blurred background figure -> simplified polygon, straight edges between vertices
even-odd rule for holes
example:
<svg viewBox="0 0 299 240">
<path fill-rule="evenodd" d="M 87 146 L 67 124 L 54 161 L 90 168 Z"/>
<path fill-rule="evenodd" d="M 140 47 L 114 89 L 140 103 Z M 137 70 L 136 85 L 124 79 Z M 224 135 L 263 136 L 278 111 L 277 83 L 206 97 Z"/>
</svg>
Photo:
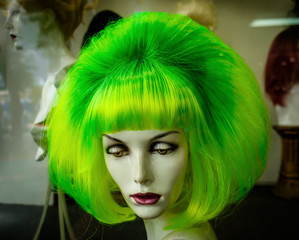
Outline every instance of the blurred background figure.
<svg viewBox="0 0 299 240">
<path fill-rule="evenodd" d="M 49 111 L 56 92 L 55 81 L 55 77 L 62 71 L 67 71 L 66 67 L 76 61 L 75 57 L 70 53 L 69 46 L 69 41 L 75 30 L 82 21 L 83 15 L 87 2 L 86 0 L 60 1 L 53 1 L 47 0 L 43 1 L 31 0 L 12 0 L 8 6 L 8 14 L 5 26 L 8 31 L 15 48 L 21 50 L 23 49 L 34 50 L 44 68 L 45 83 L 43 85 L 39 111 L 34 122 L 33 134 L 35 138 L 36 143 L 40 143 L 40 134 L 43 127 L 43 123 Z M 41 148 L 36 158 L 40 160 L 46 155 Z"/>
<path fill-rule="evenodd" d="M 265 71 L 265 88 L 266 92 L 270 97 L 275 108 L 279 125 L 299 126 L 299 25 L 295 25 L 293 26 L 289 26 L 277 35 L 273 41 L 269 51 Z M 293 17 L 299 17 L 299 1 L 296 0 L 294 9 L 288 14 Z"/>
<path fill-rule="evenodd" d="M 209 30 L 214 31 L 216 26 L 216 14 L 214 5 L 212 1 L 204 0 L 184 0 L 177 3 L 176 13 L 184 15 L 189 17 L 197 22 L 202 25 L 208 28 Z"/>
<path fill-rule="evenodd" d="M 24 131 L 17 131 L 19 124 L 15 122 L 12 127 L 12 131 L 20 132 L 16 138 L 13 138 L 12 142 L 17 142 L 18 138 L 22 138 L 22 133 L 27 134 L 32 126 L 33 121 L 32 117 L 36 114 L 37 110 L 36 103 L 40 102 L 41 88 L 43 88 L 42 93 L 40 109 L 34 122 L 40 124 L 44 119 L 49 107 L 49 103 L 53 97 L 56 91 L 53 84 L 55 76 L 66 66 L 74 62 L 75 58 L 71 54 L 68 47 L 70 38 L 75 30 L 82 20 L 86 0 L 60 1 L 53 1 L 47 0 L 43 1 L 31 0 L 12 0 L 8 2 L 5 26 L 8 33 L 14 49 L 21 51 L 19 56 L 20 60 L 24 65 L 14 64 L 15 69 L 27 68 L 28 72 L 34 73 L 34 78 L 24 83 L 23 79 L 19 79 L 14 83 L 12 88 L 8 87 L 13 107 L 17 106 L 16 102 L 20 102 L 21 107 L 12 112 L 12 118 L 24 121 L 21 125 L 25 125 Z"/>
<path fill-rule="evenodd" d="M 43 203 L 48 183 L 48 176 L 47 163 L 36 165 L 32 164 L 37 148 L 30 133 L 32 126 L 36 142 L 39 143 L 39 137 L 43 127 L 43 123 L 51 106 L 56 91 L 55 82 L 62 79 L 68 70 L 68 66 L 77 61 L 69 49 L 71 39 L 76 29 L 82 21 L 85 10 L 89 9 L 96 5 L 96 0 L 90 1 L 88 5 L 86 0 L 11 0 L 6 2 L 1 0 L 1 6 L 5 6 L 5 14 L 1 15 L 2 29 L 4 24 L 6 32 L 2 31 L 1 37 L 5 42 L 0 46 L 5 46 L 6 56 L 2 56 L 6 66 L 4 70 L 8 80 L 0 96 L 1 104 L 1 121 L 9 123 L 6 130 L 1 132 L 1 141 L 5 144 L 1 144 L 1 170 L 0 174 L 1 178 L 0 191 L 1 191 L 0 202 L 29 203 Z M 40 148 L 37 157 L 40 161 L 45 155 Z"/>
</svg>

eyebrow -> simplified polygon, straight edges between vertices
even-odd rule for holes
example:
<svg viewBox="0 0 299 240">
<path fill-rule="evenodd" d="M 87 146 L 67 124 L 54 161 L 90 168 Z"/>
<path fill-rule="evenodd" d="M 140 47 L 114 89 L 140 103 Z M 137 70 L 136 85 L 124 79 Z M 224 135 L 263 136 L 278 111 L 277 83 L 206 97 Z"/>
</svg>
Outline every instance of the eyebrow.
<svg viewBox="0 0 299 240">
<path fill-rule="evenodd" d="M 175 131 L 169 131 L 164 133 L 159 134 L 154 137 L 150 139 L 151 142 L 158 139 L 166 136 L 172 134 L 177 134 L 181 132 Z M 122 143 L 124 142 L 120 140 L 110 136 L 106 134 L 103 134 L 104 137 L 106 137 L 111 140 L 121 143 Z"/>
<path fill-rule="evenodd" d="M 103 134 L 103 136 L 111 140 L 121 143 L 123 143 L 121 140 L 117 139 L 105 134 Z"/>
<path fill-rule="evenodd" d="M 175 131 L 170 131 L 168 132 L 162 133 L 150 139 L 150 141 L 153 141 L 166 136 L 170 134 L 177 134 L 181 132 Z"/>
</svg>

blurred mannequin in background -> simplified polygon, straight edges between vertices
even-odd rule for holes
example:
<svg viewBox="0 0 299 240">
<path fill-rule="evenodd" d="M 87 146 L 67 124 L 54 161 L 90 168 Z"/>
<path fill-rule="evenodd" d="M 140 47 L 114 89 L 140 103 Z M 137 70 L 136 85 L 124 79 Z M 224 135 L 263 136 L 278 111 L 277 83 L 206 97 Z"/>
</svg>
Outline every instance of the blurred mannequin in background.
<svg viewBox="0 0 299 240">
<path fill-rule="evenodd" d="M 276 111 L 279 125 L 290 125 L 294 126 L 299 125 L 299 67 L 298 63 L 299 57 L 299 26 L 292 26 L 280 33 L 274 40 L 271 46 L 268 57 L 266 68 L 266 91 L 270 96 Z"/>
<path fill-rule="evenodd" d="M 299 57 L 299 24 L 294 26 L 290 26 L 276 36 L 272 43 L 268 56 L 265 72 L 265 88 L 267 93 L 271 98 L 276 110 L 278 121 L 278 125 L 299 126 L 299 63 L 298 65 Z M 299 15 L 299 1 L 295 0 L 295 9 L 291 13 L 298 18 Z"/>
<path fill-rule="evenodd" d="M 176 13 L 184 15 L 189 17 L 197 22 L 202 25 L 208 28 L 209 30 L 214 31 L 216 26 L 216 13 L 214 8 L 214 4 L 210 1 L 202 0 L 184 0 L 177 3 Z"/>
<path fill-rule="evenodd" d="M 35 125 L 32 131 L 35 141 L 40 145 L 40 136 L 43 129 L 43 124 L 51 107 L 56 90 L 55 83 L 57 79 L 61 80 L 65 75 L 68 70 L 68 66 L 73 64 L 76 59 L 70 52 L 69 47 L 70 40 L 75 30 L 81 22 L 83 17 L 84 11 L 87 6 L 87 0 L 73 0 L 69 1 L 59 0 L 45 0 L 41 1 L 35 0 L 11 0 L 8 5 L 7 18 L 5 26 L 9 33 L 12 42 L 15 48 L 19 50 L 33 50 L 41 61 L 41 67 L 44 68 L 45 76 L 45 83 L 42 90 L 40 109 L 34 122 Z M 41 148 L 36 157 L 42 160 L 46 154 Z"/>
</svg>

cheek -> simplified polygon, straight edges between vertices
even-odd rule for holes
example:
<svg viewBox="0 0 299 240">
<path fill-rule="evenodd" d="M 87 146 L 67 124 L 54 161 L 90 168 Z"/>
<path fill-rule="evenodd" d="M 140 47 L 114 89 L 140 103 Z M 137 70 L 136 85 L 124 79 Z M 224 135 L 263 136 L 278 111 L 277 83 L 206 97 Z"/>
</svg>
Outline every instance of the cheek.
<svg viewBox="0 0 299 240">
<path fill-rule="evenodd" d="M 27 21 L 26 23 L 25 21 L 23 25 L 22 23 L 22 29 L 19 30 L 22 32 L 22 36 L 25 36 L 23 37 L 27 39 L 25 40 L 29 40 L 33 42 L 36 42 L 38 37 L 40 33 L 39 23 L 37 22 L 33 22 Z"/>
<path fill-rule="evenodd" d="M 120 160 L 113 160 L 108 157 L 106 161 L 105 160 L 107 168 L 111 176 L 120 188 L 122 189 L 122 187 L 128 185 L 130 181 L 131 177 L 130 170 L 131 166 L 130 166 L 129 162 L 124 159 Z"/>
<path fill-rule="evenodd" d="M 184 170 L 186 163 L 186 157 L 184 153 L 182 153 L 171 157 L 170 155 L 168 160 L 164 159 L 165 161 L 161 160 L 160 162 L 155 164 L 155 174 L 160 184 L 170 189 L 172 189 L 182 174 Z"/>
<path fill-rule="evenodd" d="M 181 194 L 183 190 L 185 177 L 186 172 L 186 168 L 188 159 L 186 155 L 185 157 L 181 163 L 180 168 L 181 169 L 176 169 L 177 171 L 174 175 L 173 173 L 173 178 L 171 184 L 170 201 L 170 205 L 174 204 L 177 201 Z"/>
</svg>

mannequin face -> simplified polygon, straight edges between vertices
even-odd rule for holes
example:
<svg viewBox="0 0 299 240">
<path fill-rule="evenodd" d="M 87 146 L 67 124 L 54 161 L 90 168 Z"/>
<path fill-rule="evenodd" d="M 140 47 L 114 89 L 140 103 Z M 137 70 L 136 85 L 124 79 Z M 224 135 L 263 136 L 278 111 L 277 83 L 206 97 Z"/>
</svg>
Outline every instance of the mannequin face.
<svg viewBox="0 0 299 240">
<path fill-rule="evenodd" d="M 159 130 L 145 130 L 143 131 L 122 131 L 103 135 L 103 143 L 106 165 L 111 175 L 120 188 L 123 196 L 130 207 L 138 216 L 144 219 L 150 219 L 158 217 L 164 213 L 166 209 L 176 201 L 181 193 L 181 188 L 184 178 L 186 165 L 188 157 L 188 144 L 184 132 L 180 130 L 173 130 L 169 131 Z"/>
<path fill-rule="evenodd" d="M 5 27 L 9 33 L 11 39 L 16 49 L 25 49 L 36 48 L 38 42 L 38 38 L 40 34 L 40 26 L 41 12 L 37 12 L 29 13 L 19 4 L 17 0 L 11 0 L 8 6 L 7 14 L 7 18 L 5 23 Z"/>
</svg>

